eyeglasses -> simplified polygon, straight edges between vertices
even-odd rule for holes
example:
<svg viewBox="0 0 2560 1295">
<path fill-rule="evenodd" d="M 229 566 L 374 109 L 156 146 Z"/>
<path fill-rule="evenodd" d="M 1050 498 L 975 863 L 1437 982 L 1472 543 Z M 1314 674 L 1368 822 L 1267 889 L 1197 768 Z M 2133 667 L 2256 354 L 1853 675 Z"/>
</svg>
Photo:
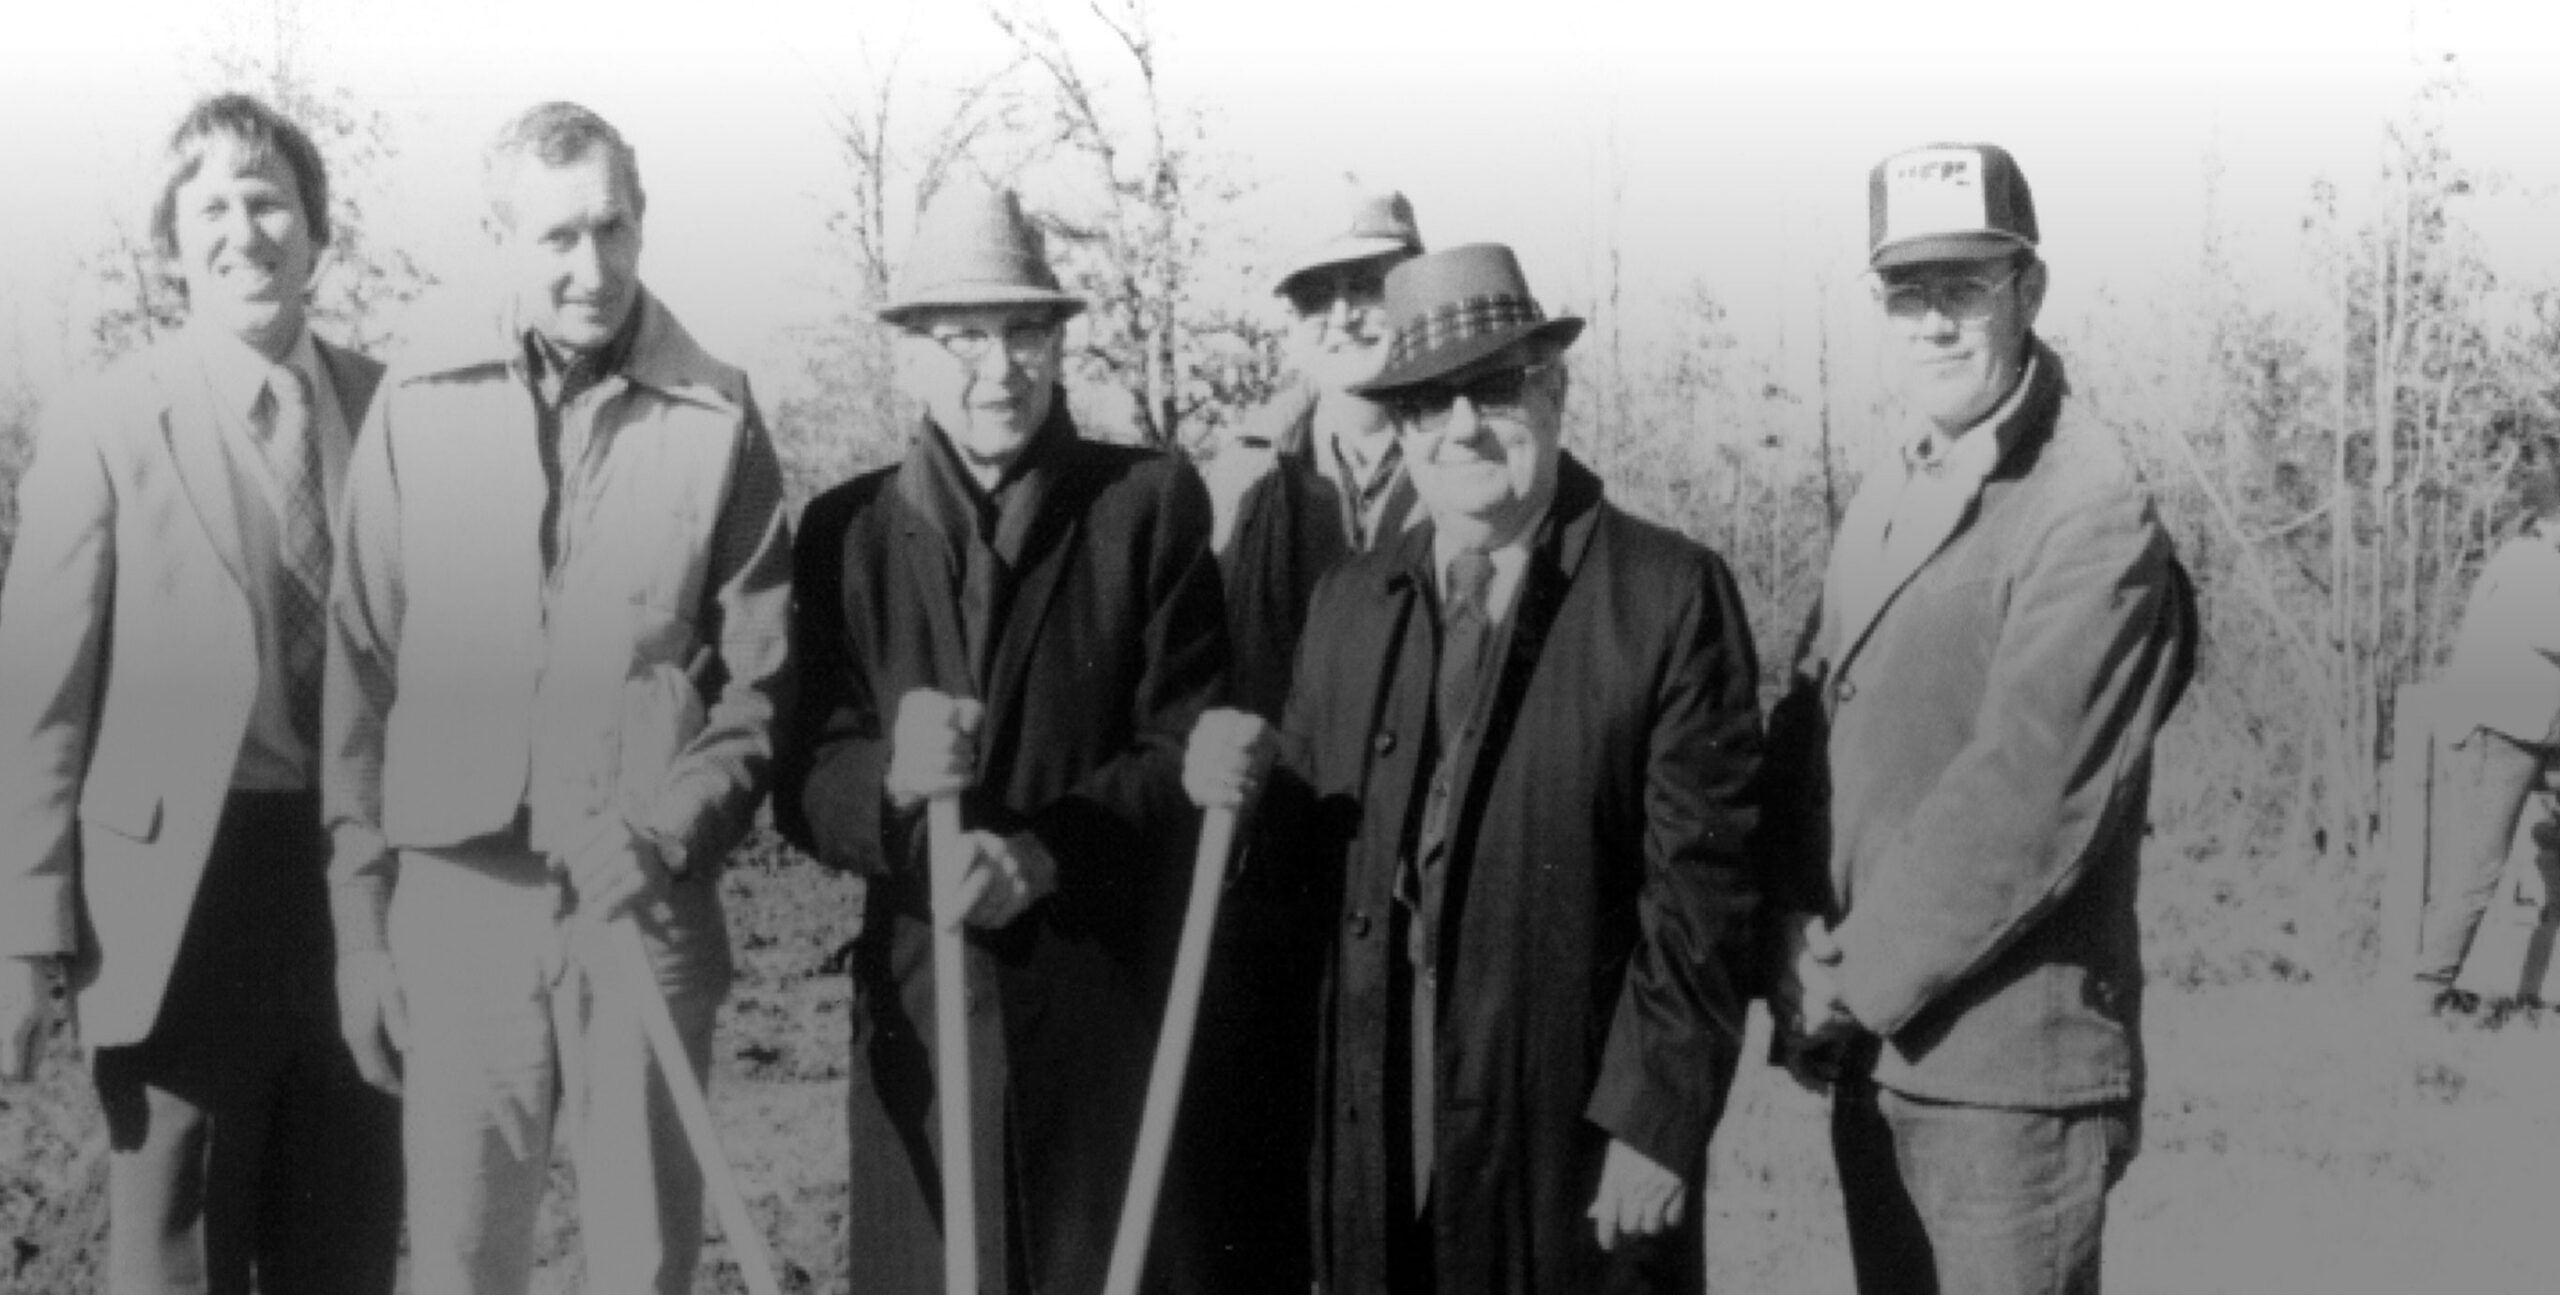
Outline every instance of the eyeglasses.
<svg viewBox="0 0 2560 1295">
<path fill-rule="evenodd" d="M 1048 345 L 1058 336 L 1058 325 L 1053 322 L 1039 323 L 1016 323 L 1005 327 L 1002 336 L 1004 352 L 1016 363 L 1027 367 L 1046 358 Z M 989 354 L 996 341 L 996 337 L 981 329 L 959 330 L 918 330 L 917 335 L 927 338 L 964 363 L 975 364 Z"/>
<path fill-rule="evenodd" d="M 1309 273 L 1292 280 L 1284 292 L 1293 310 L 1302 317 L 1328 313 L 1338 299 L 1355 309 L 1373 308 L 1383 301 L 1384 271 L 1371 268 L 1327 273 Z"/>
<path fill-rule="evenodd" d="M 1384 400 L 1391 418 L 1401 430 L 1435 430 L 1447 422 L 1457 397 L 1464 396 L 1480 416 L 1511 414 L 1521 409 L 1536 380 L 1553 366 L 1544 364 L 1497 371 L 1457 386 L 1428 385 L 1395 393 Z"/>
<path fill-rule="evenodd" d="M 2024 272 L 2023 265 L 1996 279 L 1971 277 L 1945 278 L 1878 285 L 1878 295 L 1889 318 L 1905 321 L 1919 320 L 1933 310 L 1952 322 L 1971 322 L 1990 317 L 1997 297 Z"/>
</svg>

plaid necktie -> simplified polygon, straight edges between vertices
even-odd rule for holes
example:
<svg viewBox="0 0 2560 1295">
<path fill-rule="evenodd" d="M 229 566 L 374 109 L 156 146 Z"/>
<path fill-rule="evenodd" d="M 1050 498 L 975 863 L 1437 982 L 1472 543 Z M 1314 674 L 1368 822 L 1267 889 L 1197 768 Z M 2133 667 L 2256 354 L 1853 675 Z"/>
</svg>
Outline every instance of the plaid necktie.
<svg viewBox="0 0 2560 1295">
<path fill-rule="evenodd" d="M 271 472 L 281 489 L 280 554 L 282 569 L 277 602 L 279 622 L 276 627 L 290 686 L 290 710 L 296 732 L 309 742 L 317 738 L 322 666 L 326 645 L 325 602 L 331 558 L 322 470 L 308 379 L 296 367 L 282 366 L 271 376 L 252 416 Z"/>
</svg>

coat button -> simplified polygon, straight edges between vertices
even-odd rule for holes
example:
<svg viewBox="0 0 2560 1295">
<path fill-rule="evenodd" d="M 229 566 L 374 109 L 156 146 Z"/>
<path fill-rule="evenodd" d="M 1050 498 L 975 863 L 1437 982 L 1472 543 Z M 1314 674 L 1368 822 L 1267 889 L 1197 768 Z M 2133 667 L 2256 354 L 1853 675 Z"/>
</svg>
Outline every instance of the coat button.
<svg viewBox="0 0 2560 1295">
<path fill-rule="evenodd" d="M 1835 698 L 1838 703 L 1845 704 L 1853 699 L 1857 691 L 1854 682 L 1844 676 L 1838 682 L 1835 688 Z"/>
<path fill-rule="evenodd" d="M 1397 735 L 1391 730 L 1384 730 L 1376 734 L 1372 743 L 1374 755 L 1382 757 L 1392 753 L 1397 744 Z"/>
<path fill-rule="evenodd" d="M 1343 1119 L 1346 1124 L 1358 1124 L 1360 1117 L 1359 1110 L 1356 1105 L 1346 1104 L 1343 1109 Z"/>
<path fill-rule="evenodd" d="M 1372 925 L 1371 917 L 1364 911 L 1355 910 L 1349 917 L 1348 923 L 1354 938 L 1365 938 L 1370 932 Z"/>
</svg>

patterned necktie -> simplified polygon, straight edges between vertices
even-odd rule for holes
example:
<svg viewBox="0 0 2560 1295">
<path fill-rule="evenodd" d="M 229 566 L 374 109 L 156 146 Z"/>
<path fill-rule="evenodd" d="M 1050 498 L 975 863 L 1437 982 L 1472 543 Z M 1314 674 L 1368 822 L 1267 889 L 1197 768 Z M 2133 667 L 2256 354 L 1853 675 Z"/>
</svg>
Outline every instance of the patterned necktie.
<svg viewBox="0 0 2560 1295">
<path fill-rule="evenodd" d="M 1447 574 L 1448 599 L 1444 610 L 1442 642 L 1437 681 L 1440 729 L 1445 750 L 1454 746 L 1471 718 L 1483 669 L 1486 644 L 1490 634 L 1486 600 L 1494 569 L 1488 556 L 1479 552 L 1463 552 L 1450 562 Z"/>
<path fill-rule="evenodd" d="M 322 665 L 326 644 L 325 603 L 331 556 L 321 463 L 308 380 L 297 367 L 281 366 L 270 378 L 258 406 L 256 419 L 270 470 L 281 489 L 280 556 L 283 569 L 278 591 L 278 634 L 290 688 L 290 709 L 296 732 L 307 741 L 317 740 Z"/>
</svg>

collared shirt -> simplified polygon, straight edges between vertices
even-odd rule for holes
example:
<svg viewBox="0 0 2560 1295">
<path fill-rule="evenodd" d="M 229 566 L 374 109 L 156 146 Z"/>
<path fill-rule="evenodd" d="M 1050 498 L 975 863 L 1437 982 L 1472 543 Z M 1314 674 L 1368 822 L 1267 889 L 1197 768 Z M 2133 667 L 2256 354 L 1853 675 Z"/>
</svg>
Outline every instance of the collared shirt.
<svg viewBox="0 0 2560 1295">
<path fill-rule="evenodd" d="M 1546 518 L 1544 511 L 1507 543 L 1487 552 L 1493 571 L 1484 599 L 1488 626 L 1497 632 L 1506 628 L 1519 594 L 1531 549 Z M 1464 550 L 1443 531 L 1434 533 L 1435 590 L 1444 608 L 1450 597 L 1450 565 Z"/>
<path fill-rule="evenodd" d="M 1925 524 L 1927 519 L 1952 517 L 1974 498 L 2005 452 L 2004 439 L 2034 384 L 2036 363 L 2032 356 L 2014 386 L 1992 413 L 1953 436 L 1929 424 L 1870 472 L 1857 508 L 1874 491 L 1886 520 L 1868 541 L 1874 546 L 1850 562 L 1835 558 L 1832 569 L 1842 573 L 1843 613 L 1848 624 L 1861 626 L 1894 591 L 1901 576 L 1919 568 L 1931 555 L 1920 546 L 1934 547 L 1946 538 L 1946 529 Z M 1859 541 L 1852 530 L 1843 529 L 1840 543 L 1854 549 Z"/>
<path fill-rule="evenodd" d="M 232 483 L 245 569 L 258 575 L 247 590 L 259 666 L 259 687 L 233 773 L 232 788 L 241 791 L 307 791 L 316 788 L 316 753 L 293 724 L 292 689 L 280 632 L 280 582 L 288 578 L 281 555 L 286 484 L 278 480 L 256 424 L 256 410 L 269 383 L 280 367 L 237 338 L 210 326 L 189 329 L 216 416 L 215 423 Z M 311 395 L 312 434 L 318 438 L 325 498 L 335 503 L 343 481 L 353 436 L 310 331 L 306 328 L 286 355 L 283 366 L 299 371 Z"/>
<path fill-rule="evenodd" d="M 1390 429 L 1375 438 L 1382 447 L 1365 462 L 1344 436 L 1319 435 L 1329 446 L 1329 453 L 1318 457 L 1318 468 L 1332 479 L 1345 501 L 1344 512 L 1354 550 L 1365 550 L 1377 543 L 1379 527 L 1385 522 L 1388 502 L 1403 471 L 1401 444 Z"/>
</svg>

